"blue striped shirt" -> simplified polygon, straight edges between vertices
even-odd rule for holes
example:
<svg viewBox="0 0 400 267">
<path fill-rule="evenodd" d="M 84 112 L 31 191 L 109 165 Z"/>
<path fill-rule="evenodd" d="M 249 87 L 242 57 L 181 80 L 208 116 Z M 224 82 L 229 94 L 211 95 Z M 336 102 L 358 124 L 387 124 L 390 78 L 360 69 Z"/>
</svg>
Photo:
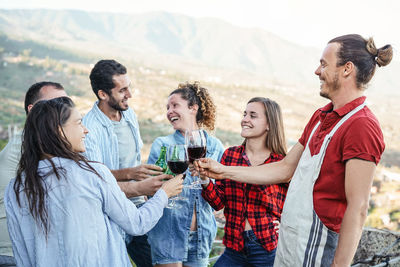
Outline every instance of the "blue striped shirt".
<svg viewBox="0 0 400 267">
<path fill-rule="evenodd" d="M 86 152 L 84 154 L 88 160 L 100 162 L 104 164 L 111 170 L 116 170 L 120 169 L 118 138 L 114 130 L 114 126 L 112 122 L 98 107 L 98 101 L 96 101 L 91 110 L 83 117 L 82 122 L 89 131 L 85 139 Z M 134 147 L 136 156 L 130 164 L 131 167 L 135 167 L 141 164 L 141 155 L 140 151 L 143 145 L 139 130 L 139 126 L 136 115 L 133 110 L 129 108 L 128 110 L 121 112 L 122 115 L 132 131 L 135 143 L 132 147 Z M 131 198 L 131 200 L 137 205 L 142 203 L 145 201 L 143 196 Z"/>
</svg>

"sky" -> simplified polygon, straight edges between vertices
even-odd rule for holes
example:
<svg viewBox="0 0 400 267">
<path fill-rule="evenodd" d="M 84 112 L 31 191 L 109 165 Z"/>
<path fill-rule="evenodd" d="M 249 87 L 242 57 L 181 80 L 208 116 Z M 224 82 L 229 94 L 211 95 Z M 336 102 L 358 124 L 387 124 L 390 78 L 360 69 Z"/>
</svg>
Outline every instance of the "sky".
<svg viewBox="0 0 400 267">
<path fill-rule="evenodd" d="M 29 8 L 66 9 L 77 9 L 89 11 L 125 13 L 141 13 L 155 11 L 164 11 L 182 14 L 194 17 L 213 17 L 221 19 L 241 27 L 257 27 L 276 34 L 285 39 L 303 45 L 312 46 L 322 49 L 330 39 L 340 35 L 351 33 L 357 33 L 367 37 L 374 37 L 375 42 L 378 47 L 388 44 L 392 44 L 396 52 L 396 47 L 400 47 L 400 34 L 398 30 L 400 23 L 400 1 L 396 0 L 283 0 L 155 0 L 115 0 L 111 1 L 87 0 L 0 0 L 0 9 Z"/>
</svg>

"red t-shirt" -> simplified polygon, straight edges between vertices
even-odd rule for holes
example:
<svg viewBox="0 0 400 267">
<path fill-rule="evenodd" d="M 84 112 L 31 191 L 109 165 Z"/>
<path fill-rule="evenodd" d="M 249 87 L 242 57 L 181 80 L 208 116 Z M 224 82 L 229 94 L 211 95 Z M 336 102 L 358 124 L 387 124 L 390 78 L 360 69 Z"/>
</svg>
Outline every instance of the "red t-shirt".
<svg viewBox="0 0 400 267">
<path fill-rule="evenodd" d="M 336 132 L 333 136 L 327 148 L 326 154 L 322 164 L 319 177 L 314 186 L 313 198 L 314 208 L 321 221 L 331 230 L 339 233 L 341 224 L 347 205 L 345 194 L 345 164 L 348 159 L 356 158 L 371 161 L 378 164 L 385 147 L 383 136 L 379 123 L 377 119 L 366 105 L 364 108 L 356 113 L 345 122 Z M 312 131 L 316 124 L 321 121 L 310 142 L 309 147 L 312 155 L 318 154 L 322 145 L 324 138 L 343 117 L 352 110 L 364 102 L 366 97 L 363 96 L 352 101 L 339 109 L 333 110 L 333 104 L 331 103 L 316 111 L 306 126 L 299 142 L 305 147 Z"/>
</svg>

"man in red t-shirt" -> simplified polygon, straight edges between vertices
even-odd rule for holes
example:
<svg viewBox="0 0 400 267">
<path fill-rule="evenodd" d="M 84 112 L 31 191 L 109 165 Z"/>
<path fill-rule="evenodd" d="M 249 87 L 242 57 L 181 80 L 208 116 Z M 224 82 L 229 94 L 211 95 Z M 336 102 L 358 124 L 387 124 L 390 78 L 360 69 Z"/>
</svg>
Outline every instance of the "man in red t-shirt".
<svg viewBox="0 0 400 267">
<path fill-rule="evenodd" d="M 230 179 L 246 183 L 273 184 L 291 181 L 282 215 L 280 234 L 275 262 L 275 266 L 349 266 L 355 253 L 367 214 L 370 190 L 375 170 L 385 147 L 379 123 L 376 118 L 365 104 L 364 90 L 374 74 L 376 65 L 380 67 L 389 64 L 392 58 L 392 48 L 389 44 L 377 50 L 372 37 L 367 40 L 359 35 L 352 34 L 338 37 L 331 40 L 323 52 L 319 65 L 315 72 L 321 82 L 320 95 L 331 100 L 329 104 L 317 110 L 307 124 L 299 141 L 282 161 L 250 168 L 224 166 L 209 159 L 204 159 L 199 163 L 201 174 L 218 179 Z"/>
</svg>

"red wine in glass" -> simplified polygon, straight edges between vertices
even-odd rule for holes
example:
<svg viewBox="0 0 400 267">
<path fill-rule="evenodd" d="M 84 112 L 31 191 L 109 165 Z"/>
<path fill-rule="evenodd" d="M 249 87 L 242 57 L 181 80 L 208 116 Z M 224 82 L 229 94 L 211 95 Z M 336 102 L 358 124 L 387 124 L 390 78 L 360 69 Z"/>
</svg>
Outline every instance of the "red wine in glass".
<svg viewBox="0 0 400 267">
<path fill-rule="evenodd" d="M 198 130 L 186 130 L 185 133 L 185 143 L 187 146 L 187 150 L 190 163 L 192 164 L 198 159 L 206 157 L 206 151 L 207 139 L 205 131 L 200 129 L 196 129 Z M 207 182 L 205 181 L 200 179 L 200 177 L 196 177 L 194 181 L 191 184 L 191 188 L 194 189 L 200 189 L 201 191 L 202 187 L 201 184 L 205 184 Z"/>
<path fill-rule="evenodd" d="M 189 165 L 188 159 L 188 155 L 187 150 L 185 145 L 181 144 L 176 144 L 174 145 L 170 145 L 167 152 L 167 161 L 168 167 L 171 172 L 176 175 L 184 173 L 187 169 Z M 166 208 L 174 209 L 183 207 L 182 206 L 182 205 L 175 202 L 177 200 L 187 200 L 187 198 L 183 196 L 181 194 L 176 196 L 169 199 L 170 200 Z"/>
<path fill-rule="evenodd" d="M 193 165 L 194 160 L 198 159 L 203 158 L 206 156 L 206 146 L 195 146 L 193 147 L 189 147 L 187 148 L 188 152 L 189 159 L 190 163 L 192 163 Z"/>
<path fill-rule="evenodd" d="M 188 163 L 187 161 L 168 161 L 168 166 L 171 171 L 175 174 L 180 174 L 184 173 L 187 169 L 189 164 Z"/>
</svg>

